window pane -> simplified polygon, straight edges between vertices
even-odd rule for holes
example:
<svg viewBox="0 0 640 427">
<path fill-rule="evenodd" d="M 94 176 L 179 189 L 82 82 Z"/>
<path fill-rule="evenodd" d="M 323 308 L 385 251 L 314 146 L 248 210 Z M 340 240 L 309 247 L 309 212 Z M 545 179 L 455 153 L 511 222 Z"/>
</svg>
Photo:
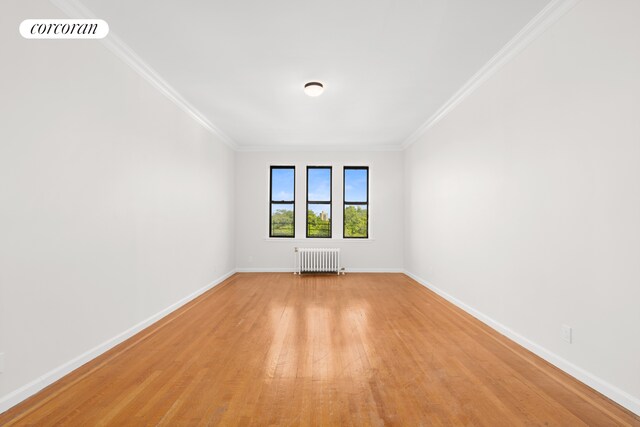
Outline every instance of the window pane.
<svg viewBox="0 0 640 427">
<path fill-rule="evenodd" d="M 344 218 L 344 233 L 345 237 L 367 237 L 368 211 L 368 205 L 345 205 Z"/>
<path fill-rule="evenodd" d="M 291 204 L 272 204 L 271 209 L 271 236 L 288 237 L 294 237 L 294 206 L 292 202 Z"/>
<path fill-rule="evenodd" d="M 272 174 L 271 181 L 272 188 L 271 193 L 272 201 L 290 201 L 294 200 L 294 169 L 292 168 L 283 169 L 277 168 L 273 168 L 271 171 Z"/>
<path fill-rule="evenodd" d="M 328 168 L 308 168 L 308 200 L 313 201 L 331 201 L 331 170 Z"/>
<path fill-rule="evenodd" d="M 344 173 L 345 185 L 345 191 L 344 200 L 348 202 L 367 202 L 367 187 L 368 169 L 345 169 Z"/>
<path fill-rule="evenodd" d="M 331 237 L 331 225 L 330 221 L 331 215 L 331 209 L 329 204 L 308 204 L 308 217 L 307 221 L 308 233 L 307 232 L 308 237 Z"/>
</svg>

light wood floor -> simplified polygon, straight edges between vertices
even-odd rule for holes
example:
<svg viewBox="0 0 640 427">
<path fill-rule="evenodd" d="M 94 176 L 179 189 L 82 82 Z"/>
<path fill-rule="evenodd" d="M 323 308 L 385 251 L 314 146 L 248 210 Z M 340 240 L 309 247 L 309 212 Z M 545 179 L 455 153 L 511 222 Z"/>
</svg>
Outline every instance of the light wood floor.
<svg viewBox="0 0 640 427">
<path fill-rule="evenodd" d="M 640 425 L 639 418 L 500 335 L 402 274 L 351 274 L 344 276 L 296 276 L 284 274 L 238 274 L 164 319 L 0 416 L 0 425 L 389 425 L 562 425 Z"/>
</svg>

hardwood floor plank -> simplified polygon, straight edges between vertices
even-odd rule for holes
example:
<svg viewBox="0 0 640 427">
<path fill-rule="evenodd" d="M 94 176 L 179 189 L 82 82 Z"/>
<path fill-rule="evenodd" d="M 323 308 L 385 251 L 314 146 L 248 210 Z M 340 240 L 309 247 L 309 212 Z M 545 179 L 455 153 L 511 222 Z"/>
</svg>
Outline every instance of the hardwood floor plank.
<svg viewBox="0 0 640 427">
<path fill-rule="evenodd" d="M 0 425 L 312 425 L 483 425 L 490 426 L 543 425 L 576 426 L 640 425 L 638 417 L 503 336 L 402 274 L 350 274 L 346 276 L 298 276 L 282 273 L 240 273 L 150 327 L 1 415 Z"/>
</svg>

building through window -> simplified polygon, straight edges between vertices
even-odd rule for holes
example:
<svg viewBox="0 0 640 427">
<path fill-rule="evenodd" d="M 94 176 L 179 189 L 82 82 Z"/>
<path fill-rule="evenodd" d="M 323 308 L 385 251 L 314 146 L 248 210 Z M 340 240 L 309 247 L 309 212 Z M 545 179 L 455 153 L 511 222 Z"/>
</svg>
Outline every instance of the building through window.
<svg viewBox="0 0 640 427">
<path fill-rule="evenodd" d="M 331 238 L 332 234 L 332 223 L 331 219 L 332 205 L 332 168 L 325 166 L 307 166 L 307 217 L 306 238 Z"/>
</svg>

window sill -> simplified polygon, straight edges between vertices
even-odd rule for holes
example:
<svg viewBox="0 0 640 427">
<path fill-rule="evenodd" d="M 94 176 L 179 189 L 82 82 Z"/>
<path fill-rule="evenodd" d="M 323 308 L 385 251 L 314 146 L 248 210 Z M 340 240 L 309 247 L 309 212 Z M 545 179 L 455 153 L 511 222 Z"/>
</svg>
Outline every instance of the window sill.
<svg viewBox="0 0 640 427">
<path fill-rule="evenodd" d="M 372 238 L 283 238 L 281 237 L 277 238 L 273 238 L 267 237 L 263 239 L 271 242 L 286 242 L 293 243 L 316 242 L 369 242 L 376 240 Z"/>
</svg>

